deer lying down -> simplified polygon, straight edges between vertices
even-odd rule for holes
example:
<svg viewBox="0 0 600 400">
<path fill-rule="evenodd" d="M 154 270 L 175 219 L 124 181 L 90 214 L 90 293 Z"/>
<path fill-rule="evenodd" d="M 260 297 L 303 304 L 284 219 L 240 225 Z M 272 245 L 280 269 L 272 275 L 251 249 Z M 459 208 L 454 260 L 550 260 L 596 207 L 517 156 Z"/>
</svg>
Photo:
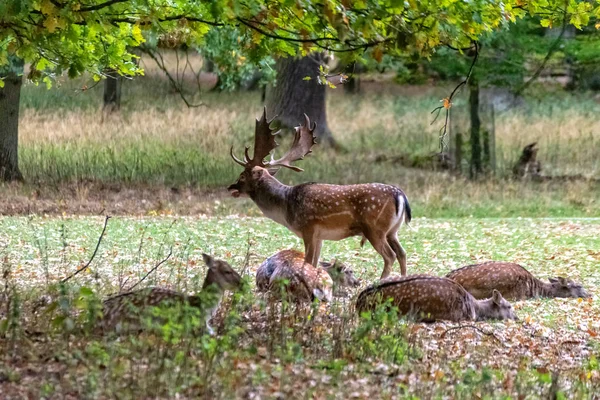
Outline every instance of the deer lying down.
<svg viewBox="0 0 600 400">
<path fill-rule="evenodd" d="M 586 298 L 590 296 L 581 285 L 562 277 L 550 278 L 548 284 L 536 278 L 524 268 L 517 263 L 492 261 L 486 263 L 470 265 L 452 271 L 445 276 L 459 283 L 476 298 L 480 299 L 489 297 L 494 289 L 500 291 L 505 298 L 512 300 L 520 300 L 539 297 L 562 297 Z"/>
<path fill-rule="evenodd" d="M 405 315 L 414 320 L 424 322 L 431 322 L 439 320 L 461 321 L 466 320 L 507 319 L 516 319 L 511 304 L 505 300 L 499 292 L 494 290 L 491 298 L 484 300 L 477 300 L 461 286 L 450 279 L 424 275 L 413 275 L 405 277 L 394 277 L 382 280 L 361 292 L 357 299 L 356 308 L 357 313 L 375 310 L 379 304 L 385 303 L 390 298 L 392 307 L 397 307 L 400 314 Z"/>
<path fill-rule="evenodd" d="M 213 259 L 210 255 L 203 254 L 203 259 L 209 268 L 200 293 L 196 295 L 189 296 L 179 292 L 164 288 L 156 287 L 146 288 L 116 295 L 105 300 L 103 306 L 103 317 L 100 324 L 100 329 L 104 331 L 116 330 L 120 332 L 138 331 L 143 328 L 141 321 L 144 316 L 149 316 L 149 308 L 159 306 L 180 306 L 186 303 L 199 309 L 205 321 L 207 330 L 211 335 L 215 333 L 209 323 L 209 321 L 217 309 L 225 290 L 238 290 L 242 284 L 242 278 L 227 262 Z"/>
<path fill-rule="evenodd" d="M 279 267 L 291 267 L 301 265 L 304 260 L 304 253 L 292 249 L 281 251 L 267 258 L 259 267 L 256 273 L 256 285 L 259 292 L 266 292 L 269 288 L 270 279 L 274 272 Z M 319 262 L 320 266 L 328 273 L 332 280 L 333 284 L 333 296 L 346 296 L 347 294 L 344 289 L 348 287 L 358 287 L 361 281 L 355 277 L 352 269 L 342 263 L 333 260 L 332 262 Z"/>
<path fill-rule="evenodd" d="M 275 268 L 269 279 L 267 291 L 276 297 L 284 296 L 292 301 L 299 302 L 311 302 L 316 298 L 321 301 L 328 302 L 332 300 L 333 292 L 333 281 L 329 274 L 322 268 L 317 268 L 305 262 L 303 258 L 298 257 L 294 257 L 284 261 Z"/>
<path fill-rule="evenodd" d="M 244 168 L 237 181 L 227 188 L 233 197 L 244 195 L 249 196 L 260 209 L 265 216 L 286 227 L 303 240 L 305 247 L 305 261 L 312 265 L 318 265 L 323 240 L 340 240 L 353 236 L 363 236 L 383 258 L 384 266 L 381 278 L 391 275 L 393 263 L 398 260 L 402 275 L 406 275 L 406 253 L 397 238 L 397 232 L 401 225 L 411 221 L 411 209 L 407 198 L 403 191 L 395 186 L 378 183 L 347 185 L 337 185 L 309 183 L 289 187 L 277 180 L 274 175 L 283 167 L 298 171 L 303 170 L 291 164 L 310 153 L 315 142 L 314 131 L 316 124 L 312 128 L 309 118 L 305 115 L 305 123 L 295 128 L 296 132 L 291 149 L 279 159 L 264 160 L 277 146 L 274 132 L 270 127 L 271 121 L 267 120 L 266 108 L 261 119 L 256 121 L 254 152 L 251 159 L 247 146 L 243 160 L 233 156 L 233 147 L 229 152 L 234 161 Z"/>
</svg>

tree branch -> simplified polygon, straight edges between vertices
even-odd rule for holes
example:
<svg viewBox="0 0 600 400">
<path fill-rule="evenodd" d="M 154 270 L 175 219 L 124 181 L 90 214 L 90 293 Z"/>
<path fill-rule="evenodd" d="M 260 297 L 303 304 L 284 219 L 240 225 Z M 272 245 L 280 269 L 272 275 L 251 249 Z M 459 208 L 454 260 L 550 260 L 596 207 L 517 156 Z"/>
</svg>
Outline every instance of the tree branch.
<svg viewBox="0 0 600 400">
<path fill-rule="evenodd" d="M 155 271 L 171 257 L 173 250 L 172 246 L 167 256 L 159 262 L 149 271 L 136 283 L 127 290 L 131 291 L 146 279 L 149 275 Z"/>
<path fill-rule="evenodd" d="M 547 63 L 551 57 L 557 49 L 566 31 L 568 19 L 567 9 L 565 8 L 562 27 L 560 32 L 558 36 L 555 41 L 551 44 L 545 57 L 542 62 L 531 77 L 520 87 L 512 93 L 515 97 L 523 93 L 539 76 L 545 67 Z"/>
<path fill-rule="evenodd" d="M 188 108 L 193 108 L 197 107 L 206 106 L 206 104 L 202 102 L 193 104 L 188 100 L 183 92 L 182 86 L 177 81 L 169 72 L 164 64 L 164 61 L 160 60 L 152 50 L 148 47 L 143 45 L 139 47 L 141 51 L 147 54 L 154 60 L 156 64 L 163 72 L 167 77 L 171 85 L 177 92 Z"/>
<path fill-rule="evenodd" d="M 480 328 L 474 325 L 459 325 L 457 326 L 451 327 L 445 330 L 440 336 L 441 339 L 444 339 L 448 333 L 455 330 L 459 330 L 465 328 L 470 328 L 475 330 L 479 332 L 484 335 L 493 337 L 496 341 L 501 342 L 501 340 L 493 333 L 495 332 L 487 332 Z"/>
<path fill-rule="evenodd" d="M 448 151 L 448 144 L 446 140 L 448 127 L 450 116 L 450 109 L 452 105 L 452 101 L 454 97 L 462 87 L 468 83 L 473 71 L 479 55 L 479 45 L 475 40 L 473 43 L 473 48 L 475 52 L 473 59 L 465 79 L 456 86 L 448 98 L 443 99 L 444 105 L 437 107 L 431 111 L 431 114 L 437 113 L 431 123 L 432 126 L 439 116 L 442 109 L 445 109 L 445 120 L 444 124 L 440 130 L 440 152 L 444 153 Z"/>
<path fill-rule="evenodd" d="M 92 6 L 87 7 L 83 7 L 76 11 L 81 12 L 85 12 L 96 11 L 110 6 L 118 3 L 122 3 L 130 0 L 107 0 L 109 1 Z"/>
<path fill-rule="evenodd" d="M 108 221 L 111 218 L 108 214 L 105 218 L 103 229 L 98 239 L 96 247 L 91 257 L 88 262 L 84 266 L 80 268 L 75 272 L 62 280 L 61 279 L 61 283 L 65 283 L 75 276 L 77 275 L 89 267 L 91 263 L 95 257 L 97 253 L 105 233 L 107 227 Z"/>
</svg>

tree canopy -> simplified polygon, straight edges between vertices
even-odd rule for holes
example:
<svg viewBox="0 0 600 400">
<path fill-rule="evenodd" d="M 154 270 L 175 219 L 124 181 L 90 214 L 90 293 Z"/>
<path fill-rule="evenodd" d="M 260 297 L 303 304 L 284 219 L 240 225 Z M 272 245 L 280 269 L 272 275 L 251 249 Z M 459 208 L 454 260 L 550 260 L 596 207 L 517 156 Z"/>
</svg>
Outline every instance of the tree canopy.
<svg viewBox="0 0 600 400">
<path fill-rule="evenodd" d="M 226 51 L 231 57 L 231 66 L 249 62 L 258 63 L 270 56 L 306 54 L 318 50 L 338 52 L 354 59 L 369 55 L 379 61 L 384 54 L 403 54 L 412 53 L 428 56 L 439 46 L 463 49 L 486 33 L 504 27 L 527 15 L 538 17 L 541 25 L 547 27 L 568 24 L 581 28 L 600 19 L 600 0 L 476 0 L 468 1 L 446 0 L 320 0 L 216 0 L 209 2 L 182 0 L 5 0 L 0 3 L 0 66 L 8 65 L 13 56 L 33 65 L 28 78 L 51 85 L 53 77 L 65 72 L 72 78 L 88 71 L 98 80 L 108 68 L 128 76 L 140 72 L 132 50 L 144 42 L 166 37 L 194 47 L 213 46 L 213 52 Z M 214 40 L 221 36 L 232 40 Z"/>
</svg>

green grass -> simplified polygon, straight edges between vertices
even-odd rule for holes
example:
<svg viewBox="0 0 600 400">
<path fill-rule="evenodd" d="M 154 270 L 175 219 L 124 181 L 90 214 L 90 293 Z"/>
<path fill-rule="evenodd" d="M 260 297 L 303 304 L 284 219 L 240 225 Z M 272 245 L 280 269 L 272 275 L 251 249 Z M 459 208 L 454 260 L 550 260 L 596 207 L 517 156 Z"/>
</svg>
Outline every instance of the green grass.
<svg viewBox="0 0 600 400">
<path fill-rule="evenodd" d="M 289 398 L 305 398 L 317 393 L 327 398 L 352 396 L 389 397 L 397 395 L 427 398 L 442 396 L 500 398 L 526 396 L 539 397 L 551 394 L 553 375 L 557 375 L 557 390 L 569 398 L 587 398 L 600 388 L 600 369 L 594 355 L 600 349 L 599 255 L 600 219 L 432 219 L 416 218 L 411 229 L 401 228 L 399 239 L 408 252 L 408 273 L 444 274 L 461 265 L 492 259 L 518 261 L 542 279 L 562 274 L 582 283 L 595 297 L 589 302 L 575 299 L 533 300 L 514 303 L 520 322 L 474 323 L 475 329 L 450 323 L 414 324 L 399 322 L 387 326 L 352 318 L 351 302 L 333 303 L 308 320 L 292 308 L 289 314 L 272 314 L 260 298 L 252 294 L 231 304 L 227 301 L 217 322 L 220 337 L 196 336 L 167 324 L 162 335 L 141 335 L 118 340 L 84 335 L 76 330 L 86 322 L 76 315 L 86 315 L 87 303 L 77 300 L 82 286 L 101 296 L 117 291 L 119 282 L 129 278 L 128 285 L 138 280 L 173 248 L 173 256 L 144 282 L 194 292 L 198 290 L 206 271 L 201 262 L 201 252 L 208 252 L 231 263 L 239 271 L 245 270 L 251 283 L 256 266 L 274 252 L 292 247 L 301 249 L 301 241 L 283 227 L 263 218 L 232 217 L 112 217 L 98 253 L 89 270 L 73 279 L 63 291 L 59 307 L 52 312 L 32 311 L 37 297 L 47 292 L 56 293 L 55 282 L 86 263 L 95 246 L 103 223 L 102 217 L 7 217 L 0 219 L 0 253 L 3 269 L 12 271 L 5 280 L 19 299 L 18 328 L 0 339 L 2 359 L 0 389 L 5 393 L 17 392 L 35 397 L 41 395 L 133 398 L 147 395 L 173 398 L 177 392 L 188 398 L 203 396 L 218 398 L 245 397 L 250 391 L 264 398 L 277 397 L 276 391 Z M 357 238 L 325 243 L 322 258 L 336 257 L 353 267 L 357 275 L 369 283 L 381 274 L 381 259 L 368 244 L 361 249 Z M 65 326 L 65 314 L 72 316 L 74 326 Z M 4 307 L 0 307 L 0 319 L 5 319 Z M 243 266 L 248 255 L 250 267 Z"/>
</svg>

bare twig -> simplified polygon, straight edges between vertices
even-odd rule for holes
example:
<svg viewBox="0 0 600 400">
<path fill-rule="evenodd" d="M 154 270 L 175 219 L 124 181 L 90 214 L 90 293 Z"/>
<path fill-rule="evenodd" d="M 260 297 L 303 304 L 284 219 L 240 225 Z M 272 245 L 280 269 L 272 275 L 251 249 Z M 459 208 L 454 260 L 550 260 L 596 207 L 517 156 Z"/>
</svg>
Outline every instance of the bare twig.
<svg viewBox="0 0 600 400">
<path fill-rule="evenodd" d="M 501 342 L 501 340 L 492 332 L 487 332 L 480 328 L 474 325 L 459 325 L 457 326 L 451 327 L 445 330 L 440 336 L 441 339 L 444 339 L 447 334 L 448 333 L 452 331 L 461 329 L 466 328 L 470 328 L 475 330 L 479 332 L 484 335 L 493 337 L 496 341 Z"/>
<path fill-rule="evenodd" d="M 244 264 L 243 268 L 242 275 L 245 275 L 249 267 L 249 262 L 251 254 L 251 248 L 253 243 L 250 236 L 250 233 L 248 233 L 247 242 L 247 247 L 246 254 L 244 260 Z"/>
<path fill-rule="evenodd" d="M 147 54 L 154 60 L 156 64 L 162 71 L 168 79 L 173 89 L 177 92 L 188 108 L 194 108 L 204 106 L 208 106 L 202 102 L 197 103 L 193 103 L 189 101 L 184 93 L 183 86 L 178 80 L 180 79 L 173 77 L 166 67 L 164 61 L 161 56 L 148 47 L 146 46 L 139 46 L 140 50 Z M 179 74 L 178 70 L 176 74 Z"/>
<path fill-rule="evenodd" d="M 568 18 L 567 7 L 565 7 L 563 18 L 563 22 L 561 30 L 558 36 L 555 41 L 551 44 L 545 57 L 532 76 L 521 86 L 513 92 L 513 96 L 517 96 L 523 93 L 539 76 L 544 69 L 547 63 L 551 57 L 557 49 L 565 34 L 568 23 Z"/>
<path fill-rule="evenodd" d="M 87 263 L 82 267 L 77 270 L 77 271 L 65 278 L 61 280 L 61 283 L 64 283 L 68 281 L 72 278 L 88 268 L 95 257 L 97 253 L 105 233 L 107 227 L 108 221 L 111 217 L 112 216 L 106 215 L 105 218 L 103 229 L 98 239 L 96 247 L 91 257 Z"/>
<path fill-rule="evenodd" d="M 169 252 L 167 256 L 159 262 L 149 271 L 136 283 L 127 290 L 131 291 L 146 279 L 149 275 L 155 271 L 170 258 L 173 252 L 173 248 L 171 247 Z"/>
<path fill-rule="evenodd" d="M 473 48 L 475 52 L 473 59 L 465 79 L 456 86 L 448 98 L 443 99 L 444 104 L 431 111 L 431 114 L 436 114 L 431 124 L 435 123 L 440 114 L 441 110 L 445 108 L 445 120 L 444 124 L 440 130 L 440 153 L 448 153 L 448 146 L 447 135 L 450 118 L 450 110 L 454 96 L 458 93 L 460 89 L 468 83 L 473 71 L 479 55 L 479 46 L 477 42 L 473 42 Z"/>
</svg>

